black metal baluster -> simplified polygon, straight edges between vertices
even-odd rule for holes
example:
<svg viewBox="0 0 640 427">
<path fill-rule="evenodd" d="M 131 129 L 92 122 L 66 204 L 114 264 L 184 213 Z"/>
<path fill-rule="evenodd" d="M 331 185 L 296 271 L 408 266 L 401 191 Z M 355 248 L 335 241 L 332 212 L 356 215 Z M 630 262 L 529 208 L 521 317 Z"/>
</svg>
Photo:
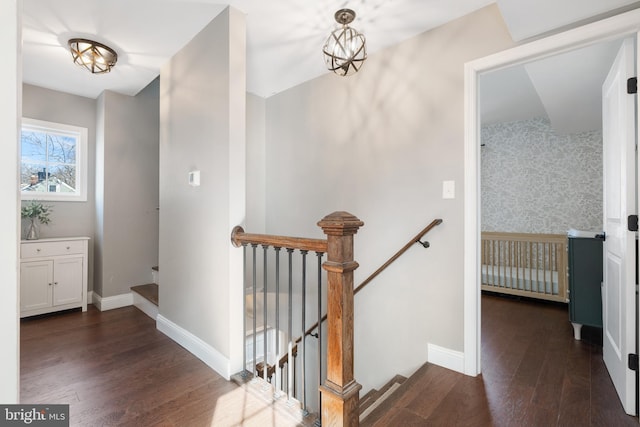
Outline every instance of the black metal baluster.
<svg viewBox="0 0 640 427">
<path fill-rule="evenodd" d="M 322 258 L 324 253 L 320 252 L 316 252 L 317 258 L 317 267 L 318 271 L 317 290 L 317 343 L 318 349 L 317 354 L 318 376 L 318 387 L 322 385 L 322 331 L 321 333 L 322 325 Z M 322 414 L 322 403 L 320 389 L 319 387 L 317 391 L 318 405 L 318 414 Z M 321 426 L 321 415 L 316 420 L 316 425 Z"/>
<path fill-rule="evenodd" d="M 288 280 L 288 345 L 287 374 L 288 386 L 287 384 L 288 399 L 291 400 L 294 396 L 294 385 L 293 383 L 294 379 L 293 370 L 295 366 L 293 358 L 293 318 L 292 314 L 293 296 L 292 257 L 294 249 L 287 248 L 288 256 L 288 271 L 289 275 Z"/>
<path fill-rule="evenodd" d="M 247 332 L 246 305 L 246 291 L 247 275 L 246 277 L 247 269 L 247 255 L 246 251 L 247 247 L 246 243 L 242 243 L 243 255 L 243 286 L 243 306 L 242 310 L 243 316 L 243 365 L 242 376 L 243 378 L 247 376 L 247 362 L 246 339 Z"/>
<path fill-rule="evenodd" d="M 256 333 L 257 325 L 257 311 L 256 307 L 257 293 L 256 263 L 256 252 L 257 244 L 252 244 L 252 251 L 253 257 L 252 286 L 253 306 L 252 310 L 253 316 L 253 332 L 252 330 L 253 354 L 252 366 L 253 378 L 257 377 L 257 353 L 257 331 Z"/>
<path fill-rule="evenodd" d="M 268 350 L 268 340 L 267 333 L 268 313 L 267 292 L 268 288 L 267 273 L 268 268 L 267 265 L 267 253 L 269 246 L 267 245 L 262 245 L 263 251 L 263 378 L 267 383 L 268 379 L 268 362 L 267 358 Z"/>
<path fill-rule="evenodd" d="M 301 297 L 302 303 L 301 312 L 301 362 L 302 366 L 301 371 L 301 384 L 302 404 L 302 408 L 305 413 L 307 412 L 306 395 L 306 318 L 306 256 L 309 252 L 305 250 L 301 250 L 302 258 L 302 293 Z"/>
<path fill-rule="evenodd" d="M 280 307 L 280 292 L 279 287 L 280 283 L 279 268 L 279 256 L 281 248 L 279 247 L 274 247 L 275 253 L 275 303 L 276 309 L 275 332 L 275 353 L 276 355 L 274 369 L 274 383 L 277 397 L 281 394 L 282 380 L 279 376 L 280 370 L 280 365 L 279 361 L 281 356 L 280 351 L 280 323 L 279 325 L 280 317 L 279 313 Z"/>
</svg>

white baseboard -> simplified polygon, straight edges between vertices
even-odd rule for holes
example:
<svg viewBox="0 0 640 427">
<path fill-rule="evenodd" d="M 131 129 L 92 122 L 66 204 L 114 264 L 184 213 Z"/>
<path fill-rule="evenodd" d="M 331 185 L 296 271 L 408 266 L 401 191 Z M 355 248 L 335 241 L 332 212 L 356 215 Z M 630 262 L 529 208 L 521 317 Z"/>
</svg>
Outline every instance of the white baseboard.
<svg viewBox="0 0 640 427">
<path fill-rule="evenodd" d="M 428 362 L 460 373 L 464 373 L 464 353 L 462 352 L 452 350 L 429 343 L 427 345 L 427 358 Z"/>
<path fill-rule="evenodd" d="M 158 307 L 147 299 L 143 297 L 136 292 L 132 292 L 133 298 L 133 305 L 143 312 L 148 316 L 155 320 L 157 320 L 158 311 Z"/>
<path fill-rule="evenodd" d="M 92 291 L 92 296 L 93 304 L 101 311 L 105 311 L 123 307 L 133 305 L 133 296 L 129 293 L 114 296 L 110 297 L 102 297 L 98 294 Z"/>
<path fill-rule="evenodd" d="M 94 303 L 93 296 L 93 291 L 89 291 L 86 298 L 87 300 L 87 304 L 92 304 Z"/>
<path fill-rule="evenodd" d="M 190 332 L 177 325 L 161 315 L 159 313 L 156 320 L 157 329 L 179 344 L 197 357 L 227 380 L 230 380 L 231 375 L 230 370 L 230 360 L 225 357 L 214 348 Z"/>
</svg>

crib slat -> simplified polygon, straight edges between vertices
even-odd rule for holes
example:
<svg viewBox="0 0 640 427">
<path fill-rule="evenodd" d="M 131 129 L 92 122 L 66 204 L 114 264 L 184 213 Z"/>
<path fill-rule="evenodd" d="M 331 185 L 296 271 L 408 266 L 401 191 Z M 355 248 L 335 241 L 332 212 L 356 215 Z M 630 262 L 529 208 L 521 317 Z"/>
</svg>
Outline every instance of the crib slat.
<svg viewBox="0 0 640 427">
<path fill-rule="evenodd" d="M 481 245 L 482 275 L 482 286 L 484 290 L 495 290 L 500 292 L 566 302 L 566 235 L 510 233 L 483 232 Z"/>
</svg>

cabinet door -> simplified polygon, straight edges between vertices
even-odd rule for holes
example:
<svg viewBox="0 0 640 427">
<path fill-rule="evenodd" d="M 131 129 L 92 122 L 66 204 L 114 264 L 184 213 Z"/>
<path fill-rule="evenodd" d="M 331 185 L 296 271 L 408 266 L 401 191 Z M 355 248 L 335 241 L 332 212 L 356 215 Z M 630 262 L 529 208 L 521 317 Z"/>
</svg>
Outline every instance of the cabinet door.
<svg viewBox="0 0 640 427">
<path fill-rule="evenodd" d="M 81 257 L 68 257 L 56 259 L 54 265 L 53 306 L 76 303 L 81 303 L 83 296 L 83 258 Z"/>
<path fill-rule="evenodd" d="M 44 261 L 22 262 L 20 266 L 21 277 L 20 282 L 20 307 L 21 311 L 25 311 L 46 308 L 51 306 L 53 282 L 53 261 L 49 260 Z"/>
</svg>

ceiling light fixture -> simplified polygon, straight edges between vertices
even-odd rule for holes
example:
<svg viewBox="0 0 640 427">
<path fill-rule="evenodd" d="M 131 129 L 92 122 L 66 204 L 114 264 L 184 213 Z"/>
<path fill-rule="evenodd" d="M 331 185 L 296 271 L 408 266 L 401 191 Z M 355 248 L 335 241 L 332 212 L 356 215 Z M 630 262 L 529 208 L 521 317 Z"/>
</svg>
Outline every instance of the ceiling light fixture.
<svg viewBox="0 0 640 427">
<path fill-rule="evenodd" d="M 67 41 L 75 64 L 80 65 L 84 67 L 94 74 L 101 74 L 110 72 L 117 61 L 117 54 L 114 50 L 107 46 L 98 42 L 86 39 L 78 38 L 74 38 Z"/>
<path fill-rule="evenodd" d="M 347 76 L 355 73 L 359 71 L 367 57 L 366 53 L 365 36 L 347 25 L 355 19 L 356 13 L 350 9 L 340 9 L 335 14 L 335 20 L 343 26 L 333 31 L 326 41 L 323 48 L 324 58 L 328 69 L 341 76 Z"/>
</svg>

